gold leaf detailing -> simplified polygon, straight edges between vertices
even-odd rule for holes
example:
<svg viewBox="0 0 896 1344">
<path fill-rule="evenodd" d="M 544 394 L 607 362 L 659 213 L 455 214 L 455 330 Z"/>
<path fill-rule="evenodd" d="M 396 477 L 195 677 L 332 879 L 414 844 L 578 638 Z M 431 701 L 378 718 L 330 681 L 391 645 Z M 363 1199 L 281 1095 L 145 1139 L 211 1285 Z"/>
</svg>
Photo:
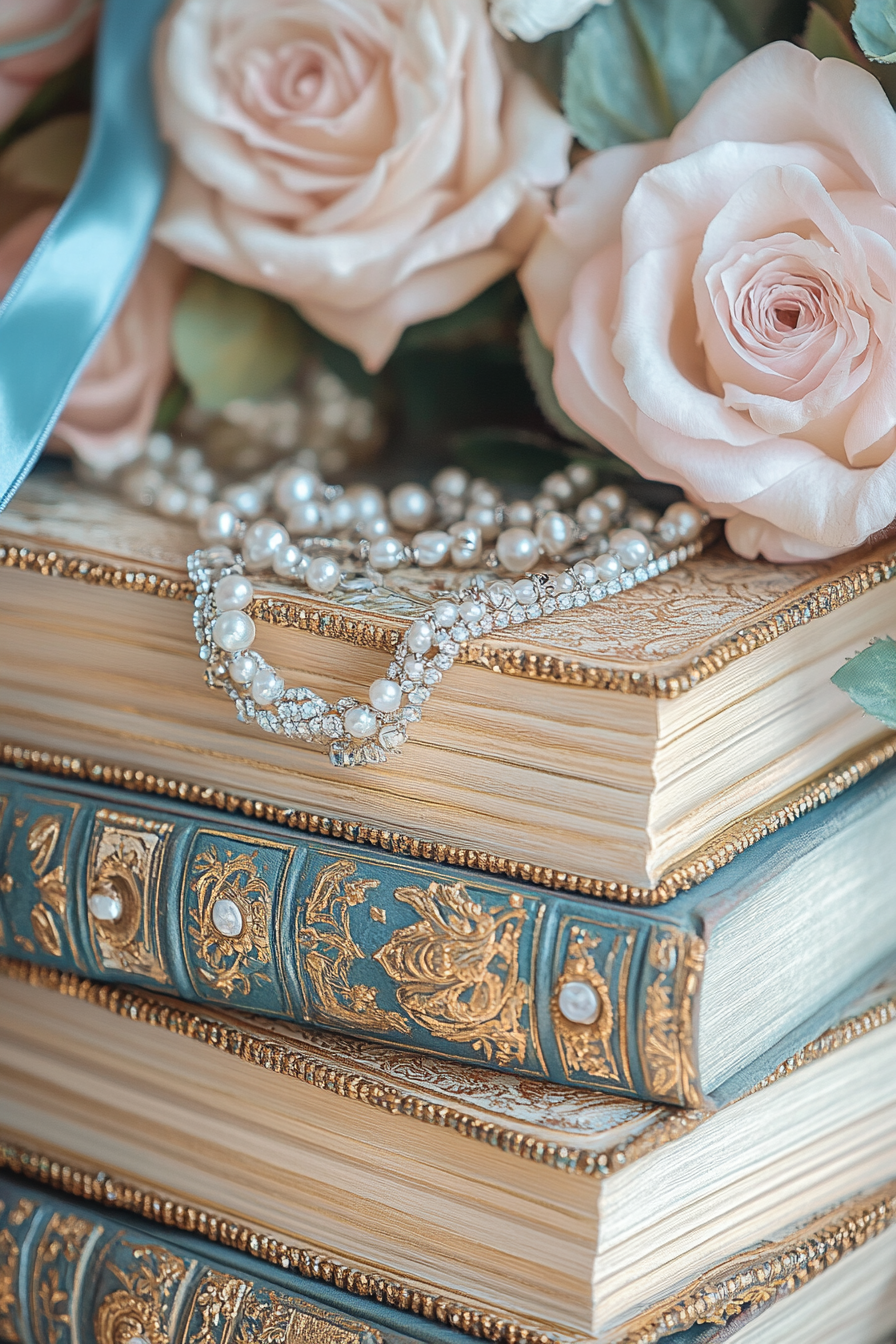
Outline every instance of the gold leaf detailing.
<svg viewBox="0 0 896 1344">
<path fill-rule="evenodd" d="M 96 812 L 87 870 L 88 924 L 97 959 L 105 970 L 140 974 L 161 983 L 167 983 L 168 978 L 159 954 L 160 940 L 157 927 L 162 856 L 173 825 L 120 814 L 104 808 Z M 91 897 L 106 897 L 119 905 L 120 913 L 116 919 L 97 919 L 90 908 Z"/>
<path fill-rule="evenodd" d="M 236 1344 L 383 1344 L 383 1338 L 379 1331 L 364 1323 L 356 1323 L 344 1315 L 333 1313 L 307 1302 L 297 1303 L 295 1299 L 275 1292 L 256 1289 L 246 1298 L 241 1325 Z M 200 1335 L 194 1344 L 207 1344 Z"/>
<path fill-rule="evenodd" d="M 27 834 L 26 845 L 32 856 L 30 863 L 40 898 L 31 909 L 30 919 L 35 938 L 39 946 L 50 955 L 61 956 L 63 949 L 63 935 L 68 935 L 67 916 L 68 898 L 64 863 L 48 870 L 62 831 L 62 821 L 57 815 L 43 815 L 32 824 Z"/>
<path fill-rule="evenodd" d="M 337 1262 L 313 1250 L 297 1247 L 223 1218 L 97 1173 L 86 1173 L 45 1155 L 36 1154 L 0 1140 L 0 1167 L 26 1175 L 81 1198 L 112 1206 L 117 1211 L 132 1212 L 155 1222 L 194 1233 L 305 1277 L 332 1285 L 355 1296 L 371 1299 L 496 1344 L 559 1344 L 558 1338 L 536 1327 L 483 1312 L 473 1306 Z"/>
<path fill-rule="evenodd" d="M 365 955 L 351 936 L 349 910 L 366 902 L 368 891 L 379 886 L 377 880 L 355 877 L 358 865 L 348 860 L 339 860 L 321 869 L 301 915 L 304 923 L 298 935 L 303 967 L 310 979 L 319 1008 L 314 1016 L 325 1022 L 375 1030 L 408 1033 L 411 1029 L 401 1014 L 384 1010 L 377 1004 L 377 990 L 372 986 L 352 982 L 351 971 L 357 962 L 365 960 Z"/>
<path fill-rule="evenodd" d="M 796 1291 L 861 1245 L 883 1232 L 896 1221 L 896 1186 L 891 1182 L 875 1196 L 864 1196 L 818 1218 L 795 1235 L 771 1244 L 765 1242 L 757 1252 L 734 1257 L 714 1269 L 711 1275 L 691 1284 L 685 1291 L 644 1313 L 616 1336 L 617 1344 L 655 1344 L 662 1339 L 699 1324 L 722 1324 Z"/>
<path fill-rule="evenodd" d="M 608 984 L 596 967 L 593 952 L 601 946 L 602 938 L 573 925 L 570 929 L 570 937 L 563 971 L 556 984 L 551 1003 L 551 1013 L 567 1076 L 580 1072 L 618 1082 L 619 1073 L 612 1049 L 614 1014 Z M 560 991 L 570 982 L 589 984 L 595 993 L 599 1007 L 595 1021 L 589 1024 L 573 1022 L 564 1016 L 559 1007 Z M 629 945 L 633 937 L 630 933 Z"/>
<path fill-rule="evenodd" d="M 123 1287 L 106 1295 L 98 1305 L 94 1317 L 94 1332 L 97 1344 L 126 1344 L 135 1339 L 144 1339 L 150 1344 L 169 1344 L 168 1324 L 177 1288 L 187 1274 L 186 1262 L 161 1247 L 149 1245 L 139 1246 L 121 1240 L 113 1243 L 113 1251 L 120 1246 L 130 1251 L 135 1267 L 128 1272 L 107 1256 L 106 1265 Z"/>
<path fill-rule="evenodd" d="M 845 757 L 831 768 L 717 835 L 705 849 L 683 861 L 651 888 L 519 861 L 444 840 L 423 839 L 351 819 L 337 818 L 278 805 L 142 770 L 5 742 L 0 745 L 0 763 L 42 774 L 81 779 L 141 794 L 158 795 L 256 819 L 303 832 L 370 847 L 388 853 L 508 878 L 515 882 L 642 907 L 656 907 L 701 883 L 764 838 L 838 797 L 896 756 L 896 734 L 885 734 L 859 755 Z"/>
<path fill-rule="evenodd" d="M 52 1215 L 44 1231 L 37 1249 L 32 1276 L 32 1291 L 35 1311 L 43 1326 L 43 1334 L 47 1344 L 55 1344 L 71 1335 L 72 1324 L 69 1305 L 69 1279 L 95 1226 L 93 1222 L 68 1214 L 57 1213 Z"/>
<path fill-rule="evenodd" d="M 221 1340 L 229 1340 L 232 1334 L 233 1324 L 238 1317 L 250 1285 L 248 1281 L 217 1271 L 208 1271 L 203 1278 L 196 1299 L 196 1305 L 200 1314 L 200 1328 L 189 1336 L 189 1344 L 219 1344 L 214 1332 L 223 1322 L 224 1328 Z"/>
<path fill-rule="evenodd" d="M 206 965 L 199 968 L 201 976 L 214 988 L 228 997 L 236 990 L 246 994 L 251 990 L 250 972 L 256 980 L 269 982 L 271 977 L 257 969 L 272 964 L 268 929 L 272 908 L 272 892 L 259 873 L 256 862 L 257 855 L 240 854 L 221 860 L 213 849 L 196 856 L 194 867 L 198 874 L 189 884 L 196 895 L 198 905 L 191 913 L 190 933 L 199 960 Z M 240 930 L 232 936 L 223 933 L 214 925 L 213 914 L 216 904 L 225 899 L 239 910 Z"/>
<path fill-rule="evenodd" d="M 7 1225 L 0 1229 L 0 1339 L 8 1344 L 18 1344 L 19 1338 L 14 1314 L 18 1299 L 17 1281 L 20 1256 L 19 1246 Z M 13 1226 L 21 1226 L 30 1219 L 36 1207 L 33 1201 L 21 1197 L 4 1221 Z M 0 1201 L 0 1212 L 4 1211 L 4 1206 Z"/>
<path fill-rule="evenodd" d="M 701 939 L 689 938 L 675 930 L 653 930 L 648 949 L 648 963 L 657 973 L 648 985 L 640 1034 L 642 1061 L 649 1090 L 653 1095 L 674 1103 L 697 1106 L 701 1099 L 697 1083 L 693 1035 L 693 1005 L 699 988 L 705 955 L 705 946 Z"/>
<path fill-rule="evenodd" d="M 395 931 L 373 957 L 397 983 L 396 998 L 411 1018 L 438 1038 L 470 1044 L 487 1059 L 503 1064 L 525 1061 L 529 1035 L 520 1020 L 528 1005 L 529 984 L 519 977 L 519 941 L 527 916 L 521 900 L 487 911 L 469 897 L 465 885 L 432 883 L 426 891 L 419 887 L 396 888 L 395 899 L 411 906 L 421 918 L 416 924 Z"/>
<path fill-rule="evenodd" d="M 79 580 L 88 584 L 137 591 L 180 600 L 192 600 L 195 589 L 188 579 L 174 579 L 140 571 L 127 571 L 81 557 L 63 554 L 53 549 L 35 552 L 26 546 L 0 546 L 0 566 L 37 572 L 45 576 L 56 576 Z"/>
</svg>

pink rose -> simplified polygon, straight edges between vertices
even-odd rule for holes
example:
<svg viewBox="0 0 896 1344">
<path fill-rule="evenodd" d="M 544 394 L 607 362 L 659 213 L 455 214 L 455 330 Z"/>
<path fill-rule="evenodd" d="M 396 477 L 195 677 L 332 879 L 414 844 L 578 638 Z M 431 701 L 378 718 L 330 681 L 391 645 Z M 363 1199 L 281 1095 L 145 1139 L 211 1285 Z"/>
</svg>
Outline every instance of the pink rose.
<svg viewBox="0 0 896 1344">
<path fill-rule="evenodd" d="M 158 405 L 173 371 L 169 347 L 169 331 L 172 312 L 187 272 L 182 262 L 161 246 L 153 243 L 130 292 L 106 336 L 78 382 L 55 427 L 55 435 L 68 444 L 83 461 L 102 470 L 111 470 L 137 457 L 154 420 Z M 53 216 L 54 208 L 44 207 L 29 214 L 0 239 L 0 297 L 4 296 Z"/>
<path fill-rule="evenodd" d="M 357 350 L 370 369 L 381 367 L 407 325 L 454 310 L 518 264 L 541 227 L 549 189 L 566 177 L 569 131 L 529 77 L 511 68 L 490 25 L 484 0 L 177 0 L 159 36 L 156 95 L 164 134 L 179 158 L 156 236 L 184 257 L 214 272 L 284 297 L 327 334 Z"/>
<path fill-rule="evenodd" d="M 841 59 L 819 60 L 793 45 L 777 43 L 758 50 L 716 81 L 668 140 L 615 147 L 582 161 L 559 195 L 558 208 L 521 274 L 537 330 L 555 356 L 554 388 L 565 411 L 581 426 L 648 477 L 676 483 L 717 517 L 727 518 L 727 540 L 742 555 L 780 560 L 827 557 L 857 546 L 896 517 L 896 118 L 876 78 Z"/>
<path fill-rule="evenodd" d="M 3 0 L 0 4 L 0 128 L 9 124 L 45 80 L 72 63 L 86 50 L 93 40 L 99 11 L 96 0 Z M 3 57 L 3 49 L 18 49 L 22 54 Z"/>
</svg>

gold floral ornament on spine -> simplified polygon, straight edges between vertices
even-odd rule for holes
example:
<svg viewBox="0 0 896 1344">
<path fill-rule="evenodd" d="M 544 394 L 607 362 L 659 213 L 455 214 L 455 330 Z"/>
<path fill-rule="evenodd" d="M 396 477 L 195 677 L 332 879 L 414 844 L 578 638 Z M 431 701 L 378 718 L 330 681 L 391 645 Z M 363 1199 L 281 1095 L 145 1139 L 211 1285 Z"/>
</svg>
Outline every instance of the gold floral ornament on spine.
<svg viewBox="0 0 896 1344">
<path fill-rule="evenodd" d="M 199 975 L 228 998 L 235 990 L 249 994 L 252 980 L 270 982 L 271 976 L 261 968 L 271 965 L 272 957 L 268 931 L 272 910 L 272 894 L 267 883 L 258 873 L 255 855 L 240 854 L 221 860 L 212 849 L 198 856 L 194 863 L 199 875 L 189 884 L 197 899 L 197 907 L 191 911 L 190 934 L 200 963 Z"/>
</svg>

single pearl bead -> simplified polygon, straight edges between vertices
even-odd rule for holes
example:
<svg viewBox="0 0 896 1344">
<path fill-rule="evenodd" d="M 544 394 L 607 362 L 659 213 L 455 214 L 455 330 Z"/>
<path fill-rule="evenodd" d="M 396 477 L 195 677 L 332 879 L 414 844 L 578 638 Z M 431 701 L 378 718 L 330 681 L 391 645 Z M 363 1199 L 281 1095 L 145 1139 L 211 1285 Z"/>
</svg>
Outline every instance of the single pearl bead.
<svg viewBox="0 0 896 1344">
<path fill-rule="evenodd" d="M 182 448 L 176 455 L 175 465 L 175 473 L 178 480 L 185 485 L 190 485 L 195 475 L 204 468 L 204 460 L 202 451 L 199 447 L 193 445 Z"/>
<path fill-rule="evenodd" d="M 189 481 L 185 482 L 193 492 L 212 496 L 217 486 L 217 479 L 214 472 L 204 465 L 192 473 Z"/>
<path fill-rule="evenodd" d="M 241 685 L 248 685 L 253 679 L 259 666 L 249 654 L 240 654 L 230 660 L 228 667 L 229 676 L 234 683 Z"/>
<path fill-rule="evenodd" d="M 514 526 L 531 527 L 534 521 L 534 511 L 530 502 L 526 500 L 516 500 L 504 509 L 504 520 L 506 527 Z"/>
<path fill-rule="evenodd" d="M 552 472 L 544 479 L 541 486 L 541 492 L 552 497 L 558 504 L 567 504 L 572 502 L 575 492 L 574 486 L 567 475 L 563 472 Z"/>
<path fill-rule="evenodd" d="M 624 510 L 627 502 L 627 495 L 624 489 L 617 485 L 608 485 L 597 491 L 594 497 L 597 501 L 604 504 L 611 514 L 618 515 Z"/>
<path fill-rule="evenodd" d="M 341 567 L 338 562 L 329 556 L 318 556 L 310 561 L 305 577 L 308 588 L 317 593 L 327 593 L 333 591 L 339 584 L 341 577 Z"/>
<path fill-rule="evenodd" d="M 243 918 L 239 908 L 235 902 L 228 898 L 218 898 L 213 904 L 211 912 L 211 921 L 216 930 L 225 937 L 234 938 L 239 937 L 243 929 Z M 128 1343 L 133 1344 L 133 1339 Z"/>
<path fill-rule="evenodd" d="M 433 620 L 436 626 L 442 628 L 450 628 L 458 621 L 458 608 L 456 604 L 446 600 L 442 600 L 435 603 L 433 610 Z"/>
<path fill-rule="evenodd" d="M 363 521 L 357 528 L 360 537 L 372 542 L 377 539 L 391 534 L 391 523 L 384 515 L 379 515 Z"/>
<path fill-rule="evenodd" d="M 425 654 L 432 645 L 434 633 L 433 628 L 428 622 L 422 619 L 417 619 L 411 623 L 406 636 L 406 645 L 411 652 L 417 654 Z"/>
<path fill-rule="evenodd" d="M 547 513 L 536 523 L 535 532 L 539 545 L 548 556 L 562 556 L 571 546 L 575 539 L 575 525 L 569 516 L 554 510 Z"/>
<path fill-rule="evenodd" d="M 221 541 L 225 542 L 234 538 L 239 527 L 239 518 L 233 507 L 225 501 L 216 501 L 210 504 L 198 521 L 197 529 L 200 540 L 206 545 Z"/>
<path fill-rule="evenodd" d="M 123 911 L 123 904 L 119 896 L 111 894 L 95 893 L 88 897 L 87 904 L 91 915 L 97 920 L 104 923 L 113 923 L 119 920 Z"/>
<path fill-rule="evenodd" d="M 314 500 L 308 500 L 295 504 L 289 512 L 287 519 L 287 528 L 291 535 L 304 536 L 323 536 L 329 531 L 329 512 L 326 506 Z"/>
<path fill-rule="evenodd" d="M 626 569 L 633 569 L 647 564 L 652 554 L 649 542 L 641 532 L 631 528 L 623 528 L 612 533 L 609 539 L 611 546 Z"/>
<path fill-rule="evenodd" d="M 482 532 L 475 524 L 464 521 L 453 523 L 448 530 L 452 539 L 450 553 L 452 563 L 459 568 L 468 568 L 477 565 L 481 559 L 482 549 Z"/>
<path fill-rule="evenodd" d="M 498 537 L 496 547 L 498 559 L 503 566 L 512 573 L 522 573 L 532 568 L 539 558 L 539 545 L 535 535 L 530 529 L 522 527 L 513 527 L 504 532 Z"/>
<path fill-rule="evenodd" d="M 552 577 L 548 586 L 554 596 L 572 592 L 576 587 L 576 581 L 568 571 L 564 571 Z"/>
<path fill-rule="evenodd" d="M 420 567 L 434 567 L 443 561 L 448 554 L 451 544 L 451 537 L 447 532 L 432 530 L 417 533 L 412 540 L 412 547 L 418 552 L 417 561 Z"/>
<path fill-rule="evenodd" d="M 588 494 L 595 489 L 596 481 L 596 474 L 592 466 L 585 462 L 573 462 L 565 468 L 565 474 L 573 485 L 577 495 L 581 497 Z"/>
<path fill-rule="evenodd" d="M 439 495 L 437 502 L 441 522 L 443 526 L 462 520 L 465 510 L 464 501 L 462 497 Z"/>
<path fill-rule="evenodd" d="M 695 540 L 699 536 L 704 524 L 703 513 L 691 504 L 685 501 L 680 501 L 670 506 L 666 511 L 665 518 L 673 521 L 677 529 L 678 537 L 684 542 Z"/>
<path fill-rule="evenodd" d="M 282 525 L 270 519 L 262 519 L 251 524 L 247 529 L 243 540 L 242 551 L 247 569 L 254 571 L 262 570 L 271 566 L 275 553 L 283 546 L 289 543 L 290 538 Z"/>
<path fill-rule="evenodd" d="M 243 609 L 249 604 L 253 595 L 253 586 L 249 579 L 239 574 L 232 574 L 222 579 L 215 585 L 214 592 L 215 604 L 218 612 Z"/>
<path fill-rule="evenodd" d="M 270 667 L 261 667 L 256 672 L 251 683 L 251 694 L 256 703 L 260 705 L 270 705 L 282 696 L 284 689 L 284 680 Z"/>
<path fill-rule="evenodd" d="M 227 487 L 223 492 L 224 499 L 233 506 L 234 510 L 241 518 L 249 520 L 258 518 L 262 512 L 264 505 L 262 493 L 256 486 L 248 484 L 237 484 Z"/>
<path fill-rule="evenodd" d="M 622 571 L 622 563 L 616 555 L 607 553 L 598 557 L 593 562 L 598 579 L 604 582 L 608 582 L 618 579 Z"/>
<path fill-rule="evenodd" d="M 460 467 L 446 467 L 437 473 L 432 482 L 432 490 L 437 495 L 446 495 L 450 497 L 459 498 L 463 496 L 469 483 L 469 474 Z"/>
<path fill-rule="evenodd" d="M 356 523 L 356 511 L 352 501 L 347 495 L 341 494 L 329 503 L 329 520 L 331 529 L 336 532 L 346 531 Z"/>
<path fill-rule="evenodd" d="M 155 503 L 156 510 L 163 516 L 173 518 L 182 516 L 186 510 L 188 502 L 188 492 L 180 485 L 172 481 L 165 481 L 158 491 Z"/>
<path fill-rule="evenodd" d="M 594 564 L 590 561 L 584 559 L 577 562 L 573 565 L 573 571 L 579 581 L 585 586 L 589 587 L 597 580 L 597 571 Z"/>
<path fill-rule="evenodd" d="M 649 533 L 653 531 L 656 525 L 658 517 L 655 511 L 645 508 L 637 507 L 629 510 L 625 521 L 629 527 L 644 533 Z"/>
<path fill-rule="evenodd" d="M 212 627 L 212 638 L 215 644 L 226 652 L 235 652 L 247 649 L 253 643 L 255 636 L 255 624 L 242 610 L 229 610 L 218 616 Z"/>
<path fill-rule="evenodd" d="M 402 698 L 402 693 L 399 683 L 387 678 L 381 678 L 374 681 L 369 689 L 370 702 L 374 709 L 386 712 L 390 712 L 398 708 Z"/>
<path fill-rule="evenodd" d="M 183 512 L 183 517 L 191 521 L 196 522 L 202 517 L 210 502 L 209 495 L 204 493 L 188 492 L 187 502 Z"/>
<path fill-rule="evenodd" d="M 303 577 L 311 560 L 300 547 L 289 541 L 278 548 L 273 557 L 272 566 L 274 573 L 281 577 L 295 579 Z"/>
<path fill-rule="evenodd" d="M 466 600 L 460 604 L 458 609 L 460 618 L 465 624 L 470 625 L 474 624 L 480 620 L 485 613 L 485 609 L 480 603 L 473 600 Z"/>
<path fill-rule="evenodd" d="M 384 515 L 386 510 L 386 502 L 383 493 L 377 488 L 372 485 L 350 485 L 345 492 L 345 496 L 351 503 L 358 521 L 362 523 Z"/>
<path fill-rule="evenodd" d="M 543 493 L 538 493 L 530 502 L 536 517 L 540 517 L 544 513 L 555 510 L 557 502 L 553 496 Z"/>
<path fill-rule="evenodd" d="M 388 497 L 389 511 L 393 524 L 406 531 L 413 531 L 425 526 L 429 521 L 432 514 L 433 502 L 431 495 L 424 487 L 414 483 L 405 483 L 393 488 Z"/>
<path fill-rule="evenodd" d="M 472 504 L 479 507 L 493 509 L 497 508 L 501 503 L 501 494 L 487 479 L 479 478 L 472 481 L 469 487 L 469 497 Z"/>
<path fill-rule="evenodd" d="M 166 479 L 155 467 L 137 464 L 123 475 L 121 483 L 122 493 L 127 501 L 135 505 L 146 508 L 152 507 Z"/>
<path fill-rule="evenodd" d="M 465 511 L 465 521 L 478 527 L 484 540 L 493 540 L 498 536 L 500 529 L 497 513 L 493 507 L 471 504 Z"/>
<path fill-rule="evenodd" d="M 377 721 L 374 712 L 366 706 L 358 706 L 351 709 L 346 713 L 344 722 L 346 730 L 351 737 L 358 739 L 364 739 L 369 737 L 376 731 Z"/>
<path fill-rule="evenodd" d="M 611 514 L 609 508 L 603 503 L 595 498 L 587 498 L 580 503 L 576 511 L 576 520 L 586 533 L 591 534 L 605 532 L 611 520 Z"/>
<path fill-rule="evenodd" d="M 406 657 L 403 664 L 403 669 L 407 678 L 414 681 L 418 681 L 422 679 L 426 668 L 425 660 L 414 657 Z"/>
<path fill-rule="evenodd" d="M 174 453 L 174 445 L 171 436 L 163 432 L 153 432 L 146 441 L 145 458 L 155 466 L 162 466 L 170 461 Z"/>
<path fill-rule="evenodd" d="M 314 472 L 304 467 L 293 465 L 287 467 L 276 475 L 274 489 L 274 499 L 279 508 L 285 513 L 290 512 L 296 505 L 313 499 L 320 485 L 320 480 Z"/>
<path fill-rule="evenodd" d="M 536 601 L 537 595 L 537 591 L 536 586 L 532 580 L 528 579 L 517 580 L 513 585 L 514 596 L 517 602 L 524 606 L 532 605 Z"/>
<path fill-rule="evenodd" d="M 369 552 L 369 562 L 374 569 L 380 571 L 389 571 L 399 566 L 403 560 L 405 549 L 401 541 L 394 537 L 389 535 L 376 538 L 371 544 Z"/>
<path fill-rule="evenodd" d="M 586 982 L 570 981 L 563 985 L 558 996 L 558 1007 L 562 1015 L 569 1021 L 580 1024 L 590 1024 L 595 1022 L 600 1012 L 600 1002 L 594 988 Z"/>
</svg>

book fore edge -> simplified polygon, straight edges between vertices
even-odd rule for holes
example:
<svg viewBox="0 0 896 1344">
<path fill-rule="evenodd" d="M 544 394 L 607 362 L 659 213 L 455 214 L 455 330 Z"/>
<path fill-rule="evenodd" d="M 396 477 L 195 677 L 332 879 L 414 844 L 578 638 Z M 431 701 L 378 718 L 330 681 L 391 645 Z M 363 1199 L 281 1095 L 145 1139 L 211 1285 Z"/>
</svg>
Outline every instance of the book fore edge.
<svg viewBox="0 0 896 1344">
<path fill-rule="evenodd" d="M 460 1137 L 476 1140 L 514 1156 L 576 1175 L 602 1179 L 702 1124 L 712 1114 L 711 1110 L 659 1108 L 655 1119 L 625 1142 L 601 1150 L 548 1140 L 524 1129 L 502 1125 L 417 1095 L 404 1088 L 375 1081 L 313 1058 L 313 1050 L 272 1038 L 250 1028 L 236 1026 L 207 1012 L 144 990 L 123 989 L 79 975 L 0 954 L 0 975 L 87 1002 L 126 1020 L 146 1023 L 220 1050 L 247 1063 L 374 1108 L 457 1132 Z M 859 1038 L 896 1020 L 896 993 L 825 1032 L 785 1060 L 749 1090 L 748 1096 L 764 1089 Z"/>
<path fill-rule="evenodd" d="M 122 767 L 72 753 L 58 753 L 0 740 L 0 765 L 108 786 L 140 794 L 166 797 L 336 840 L 363 845 L 399 856 L 485 873 L 528 885 L 645 908 L 660 906 L 696 886 L 764 838 L 835 799 L 896 756 L 896 733 L 887 733 L 856 756 L 847 756 L 823 773 L 723 830 L 704 851 L 688 857 L 651 887 L 576 874 L 500 856 L 444 840 L 428 840 L 351 819 L 334 818 L 301 809 L 287 807 L 172 778 L 136 767 Z"/>
<path fill-rule="evenodd" d="M 540 653 L 473 640 L 462 651 L 457 661 L 507 675 L 660 699 L 674 699 L 740 659 L 773 642 L 783 634 L 833 612 L 896 575 L 896 550 L 865 562 L 837 577 L 818 584 L 767 616 L 735 632 L 690 661 L 664 675 L 581 663 L 558 655 Z M 0 545 L 0 567 L 16 568 L 54 577 L 74 579 L 93 585 L 147 593 L 176 600 L 193 600 L 194 590 L 190 580 L 157 575 L 149 568 L 115 566 L 50 549 L 40 550 L 8 543 Z M 306 631 L 366 648 L 392 652 L 399 642 L 401 631 L 336 610 L 319 607 L 306 601 L 267 597 L 255 599 L 248 609 L 253 618 Z"/>
<path fill-rule="evenodd" d="M 361 1298 L 371 1298 L 402 1311 L 447 1325 L 462 1334 L 505 1344 L 558 1344 L 587 1339 L 580 1334 L 552 1333 L 413 1286 L 335 1261 L 315 1252 L 257 1232 L 242 1224 L 114 1178 L 101 1171 L 84 1171 L 65 1160 L 37 1152 L 0 1136 L 0 1169 L 38 1181 L 80 1199 L 136 1215 L 151 1222 L 193 1233 L 309 1279 L 319 1280 Z M 757 1305 L 769 1305 L 795 1291 L 896 1222 L 896 1181 L 840 1205 L 789 1236 L 731 1259 L 625 1325 L 612 1336 L 614 1344 L 654 1344 L 670 1335 L 699 1324 L 721 1324 Z"/>
</svg>

